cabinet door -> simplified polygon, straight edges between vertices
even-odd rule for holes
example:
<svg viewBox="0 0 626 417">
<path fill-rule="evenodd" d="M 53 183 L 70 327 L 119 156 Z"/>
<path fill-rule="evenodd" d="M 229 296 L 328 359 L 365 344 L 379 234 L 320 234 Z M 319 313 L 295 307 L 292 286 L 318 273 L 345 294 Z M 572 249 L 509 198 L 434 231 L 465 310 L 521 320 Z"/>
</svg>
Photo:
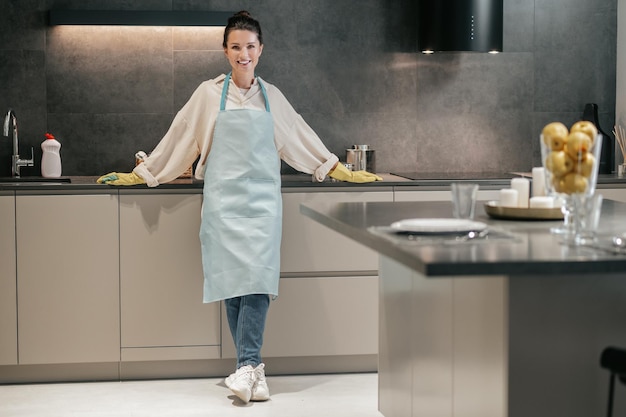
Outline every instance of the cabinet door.
<svg viewBox="0 0 626 417">
<path fill-rule="evenodd" d="M 202 198 L 200 194 L 122 194 L 120 198 L 120 226 L 121 308 L 122 360 L 200 359 L 219 358 L 220 332 L 220 314 L 219 303 L 202 304 L 203 276 L 199 235 Z"/>
<path fill-rule="evenodd" d="M 393 192 L 327 192 L 283 193 L 283 231 L 281 249 L 281 274 L 306 272 L 349 271 L 374 271 L 378 269 L 377 254 L 359 243 L 340 234 L 306 217 L 300 213 L 300 205 L 304 203 L 333 202 L 350 202 L 393 201 Z"/>
<path fill-rule="evenodd" d="M 0 194 L 0 365 L 6 365 L 17 364 L 17 332 L 16 277 L 15 236 L 15 198 L 13 193 L 5 195 Z"/>
<path fill-rule="evenodd" d="M 262 353 L 264 357 L 288 357 L 342 355 L 375 355 L 378 351 L 378 276 L 359 277 L 282 278 L 280 284 L 280 296 L 270 304 L 264 335 L 264 342 Z M 222 326 L 224 332 L 222 349 L 224 357 L 235 357 L 235 349 L 225 317 Z"/>
<path fill-rule="evenodd" d="M 119 361 L 119 274 L 118 199 L 116 195 L 16 195 L 17 260 L 19 364 L 39 364 Z"/>
</svg>

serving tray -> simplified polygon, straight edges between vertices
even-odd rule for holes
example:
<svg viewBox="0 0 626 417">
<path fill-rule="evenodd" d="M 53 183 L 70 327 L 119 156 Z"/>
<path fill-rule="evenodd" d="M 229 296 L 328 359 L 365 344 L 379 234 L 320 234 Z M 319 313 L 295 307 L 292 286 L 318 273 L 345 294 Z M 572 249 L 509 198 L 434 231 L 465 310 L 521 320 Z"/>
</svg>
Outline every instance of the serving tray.
<svg viewBox="0 0 626 417">
<path fill-rule="evenodd" d="M 499 206 L 497 201 L 490 201 L 484 204 L 485 211 L 491 218 L 510 220 L 563 220 L 563 214 L 560 207 L 554 208 L 528 208 L 506 207 Z"/>
</svg>

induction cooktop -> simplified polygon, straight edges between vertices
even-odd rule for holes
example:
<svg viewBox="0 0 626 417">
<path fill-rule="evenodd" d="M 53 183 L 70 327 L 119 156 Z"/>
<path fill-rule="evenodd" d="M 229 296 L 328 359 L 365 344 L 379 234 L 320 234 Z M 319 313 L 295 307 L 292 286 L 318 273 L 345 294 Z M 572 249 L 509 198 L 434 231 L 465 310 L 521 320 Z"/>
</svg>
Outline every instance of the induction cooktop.
<svg viewBox="0 0 626 417">
<path fill-rule="evenodd" d="M 434 181 L 466 181 L 489 180 L 508 180 L 518 176 L 511 173 L 493 172 L 465 172 L 461 173 L 455 172 L 393 172 L 391 174 L 413 180 Z"/>
</svg>

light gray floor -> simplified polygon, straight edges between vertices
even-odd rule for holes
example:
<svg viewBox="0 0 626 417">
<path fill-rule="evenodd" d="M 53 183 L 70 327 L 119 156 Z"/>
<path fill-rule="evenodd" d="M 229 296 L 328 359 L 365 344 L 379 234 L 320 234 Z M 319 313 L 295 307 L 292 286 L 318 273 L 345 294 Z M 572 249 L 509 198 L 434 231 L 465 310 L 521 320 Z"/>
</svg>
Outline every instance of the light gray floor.
<svg viewBox="0 0 626 417">
<path fill-rule="evenodd" d="M 318 375 L 306 376 L 271 376 L 267 377 L 272 397 L 268 402 L 243 404 L 225 387 L 222 379 L 197 379 L 57 384 L 10 385 L 0 386 L 0 417 L 187 417 L 194 416 L 236 417 L 259 416 L 284 417 L 383 417 L 377 410 L 377 373 L 363 374 Z"/>
</svg>

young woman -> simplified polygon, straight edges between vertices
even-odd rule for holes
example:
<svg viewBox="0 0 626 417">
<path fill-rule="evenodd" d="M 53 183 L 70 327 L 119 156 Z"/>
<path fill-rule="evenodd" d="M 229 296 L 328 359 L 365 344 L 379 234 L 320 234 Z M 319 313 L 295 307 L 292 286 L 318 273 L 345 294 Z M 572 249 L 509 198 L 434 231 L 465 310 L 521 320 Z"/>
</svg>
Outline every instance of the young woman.
<svg viewBox="0 0 626 417">
<path fill-rule="evenodd" d="M 202 83 L 176 116 L 170 128 L 151 154 L 130 173 L 110 173 L 100 178 L 97 182 L 115 185 L 145 184 L 155 186 L 175 179 L 199 158 L 195 173 L 196 178 L 204 180 L 202 219 L 200 234 L 204 275 L 204 303 L 224 300 L 229 326 L 237 351 L 236 371 L 225 379 L 226 385 L 243 401 L 264 401 L 270 397 L 260 353 L 270 298 L 278 295 L 282 217 L 280 158 L 299 171 L 312 174 L 320 182 L 328 175 L 338 180 L 354 182 L 369 182 L 383 179 L 365 171 L 349 172 L 327 148 L 276 87 L 256 76 L 255 69 L 264 49 L 260 24 L 244 10 L 230 17 L 224 33 L 223 49 L 232 69 L 230 73 Z"/>
</svg>

